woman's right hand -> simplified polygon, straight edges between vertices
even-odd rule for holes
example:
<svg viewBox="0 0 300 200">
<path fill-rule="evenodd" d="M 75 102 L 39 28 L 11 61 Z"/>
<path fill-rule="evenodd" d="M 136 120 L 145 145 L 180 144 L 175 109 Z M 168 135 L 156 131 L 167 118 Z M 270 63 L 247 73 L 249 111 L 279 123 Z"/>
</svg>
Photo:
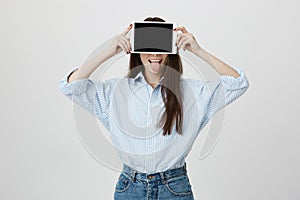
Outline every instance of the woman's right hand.
<svg viewBox="0 0 300 200">
<path fill-rule="evenodd" d="M 126 54 L 129 54 L 131 51 L 131 47 L 129 38 L 126 37 L 127 33 L 131 30 L 132 26 L 132 24 L 131 24 L 120 34 L 115 36 L 113 39 L 111 46 L 111 50 L 114 55 L 118 54 L 119 53 L 123 50 Z"/>
</svg>

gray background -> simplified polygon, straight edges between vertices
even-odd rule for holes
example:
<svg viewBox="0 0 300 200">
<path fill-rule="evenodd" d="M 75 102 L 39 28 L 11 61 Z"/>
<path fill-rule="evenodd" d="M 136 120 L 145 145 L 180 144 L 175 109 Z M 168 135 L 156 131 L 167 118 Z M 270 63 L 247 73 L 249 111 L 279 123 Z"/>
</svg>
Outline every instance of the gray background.
<svg viewBox="0 0 300 200">
<path fill-rule="evenodd" d="M 197 152 L 194 147 L 187 160 L 188 169 L 196 198 L 205 200 L 260 199 L 278 200 L 284 199 L 295 200 L 300 198 L 299 185 L 299 144 L 300 140 L 299 131 L 300 108 L 299 103 L 299 66 L 298 62 L 299 42 L 299 4 L 296 0 L 278 1 L 240 1 L 236 0 L 220 1 L 143 1 L 72 1 L 2 0 L 0 4 L 1 40 L 1 86 L 0 171 L 0 200 L 74 199 L 112 199 L 113 191 L 119 173 L 94 160 L 83 146 L 76 134 L 76 126 L 71 102 L 58 91 L 58 82 L 71 67 L 80 65 L 95 47 L 123 30 L 131 20 L 141 20 L 148 16 L 159 16 L 184 26 L 195 35 L 200 44 L 211 53 L 230 65 L 243 68 L 250 83 L 248 91 L 234 103 L 226 108 L 226 115 L 221 139 L 212 153 L 202 161 L 197 158 Z"/>
</svg>

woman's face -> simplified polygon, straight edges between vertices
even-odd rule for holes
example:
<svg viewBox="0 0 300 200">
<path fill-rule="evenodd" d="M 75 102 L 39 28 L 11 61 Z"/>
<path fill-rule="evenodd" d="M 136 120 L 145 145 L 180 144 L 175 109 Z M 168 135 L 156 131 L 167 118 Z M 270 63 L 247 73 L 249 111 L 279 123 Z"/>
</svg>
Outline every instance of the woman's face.
<svg viewBox="0 0 300 200">
<path fill-rule="evenodd" d="M 164 66 L 163 64 L 165 61 L 167 57 L 167 54 L 140 54 L 140 57 L 142 62 L 145 67 L 146 72 L 149 73 L 159 75 L 163 74 L 164 70 Z"/>
</svg>

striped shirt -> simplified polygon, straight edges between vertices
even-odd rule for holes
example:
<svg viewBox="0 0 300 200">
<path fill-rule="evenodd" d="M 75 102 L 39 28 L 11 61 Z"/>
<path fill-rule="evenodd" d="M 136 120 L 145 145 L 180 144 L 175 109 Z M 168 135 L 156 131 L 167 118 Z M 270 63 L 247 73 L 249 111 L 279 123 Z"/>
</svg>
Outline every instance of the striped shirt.
<svg viewBox="0 0 300 200">
<path fill-rule="evenodd" d="M 183 166 L 186 158 L 191 149 L 194 142 L 201 131 L 213 116 L 213 115 L 245 93 L 249 84 L 243 69 L 232 67 L 241 75 L 237 78 L 232 76 L 220 75 L 218 81 L 210 81 L 198 80 L 187 78 L 181 78 L 180 83 L 182 90 L 183 113 L 182 130 L 182 135 L 177 133 L 175 124 L 172 128 L 172 134 L 163 136 L 163 129 L 157 125 L 165 109 L 161 93 L 161 81 L 154 89 L 147 83 L 142 72 L 140 72 L 133 78 L 114 78 L 103 81 L 95 81 L 88 78 L 73 81 L 69 84 L 67 81 L 68 76 L 78 68 L 73 68 L 59 81 L 59 88 L 62 93 L 74 102 L 82 107 L 96 117 L 104 126 L 108 131 L 113 144 L 121 161 L 127 165 L 141 172 L 148 173 L 155 173 Z"/>
</svg>

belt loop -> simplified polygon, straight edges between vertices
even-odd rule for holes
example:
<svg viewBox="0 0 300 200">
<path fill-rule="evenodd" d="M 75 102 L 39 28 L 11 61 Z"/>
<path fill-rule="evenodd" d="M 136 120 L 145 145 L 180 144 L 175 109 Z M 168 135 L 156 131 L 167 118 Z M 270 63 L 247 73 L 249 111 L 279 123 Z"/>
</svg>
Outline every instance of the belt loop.
<svg viewBox="0 0 300 200">
<path fill-rule="evenodd" d="M 187 172 L 186 163 L 185 161 L 184 166 L 184 171 Z"/>
<path fill-rule="evenodd" d="M 160 172 L 160 174 L 163 184 L 166 184 L 166 180 L 164 174 L 164 172 Z"/>
<path fill-rule="evenodd" d="M 135 171 L 137 170 L 133 170 L 132 173 L 132 182 L 136 181 L 135 180 L 135 176 L 137 172 Z"/>
</svg>

